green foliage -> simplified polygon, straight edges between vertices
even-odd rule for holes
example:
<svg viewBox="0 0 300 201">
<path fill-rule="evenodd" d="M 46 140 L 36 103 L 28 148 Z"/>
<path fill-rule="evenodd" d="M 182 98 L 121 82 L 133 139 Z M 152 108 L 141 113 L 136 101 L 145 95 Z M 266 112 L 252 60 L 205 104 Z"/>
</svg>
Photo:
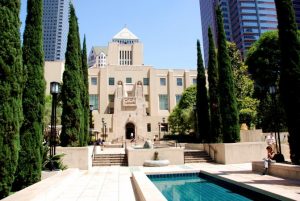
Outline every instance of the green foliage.
<svg viewBox="0 0 300 201">
<path fill-rule="evenodd" d="M 174 134 L 187 134 L 192 129 L 190 128 L 195 128 L 194 124 L 195 120 L 193 110 L 193 105 L 195 104 L 196 100 L 196 86 L 194 85 L 185 90 L 182 95 L 182 97 L 180 101 L 176 107 L 174 108 L 169 117 L 168 120 L 171 132 Z"/>
<path fill-rule="evenodd" d="M 84 116 L 84 132 L 83 130 L 84 137 L 83 141 L 81 145 L 82 146 L 87 145 L 87 144 L 89 140 L 89 117 L 90 112 L 89 111 L 89 89 L 88 74 L 87 55 L 86 42 L 86 38 L 84 37 L 83 47 L 81 57 L 82 57 L 81 62 L 82 60 L 82 73 L 83 79 L 82 77 L 83 83 L 82 96 L 82 101 Z"/>
<path fill-rule="evenodd" d="M 281 53 L 280 83 L 280 94 L 286 114 L 287 118 L 288 127 L 289 135 L 289 140 L 291 161 L 295 164 L 300 164 L 300 148 L 299 144 L 300 140 L 300 92 L 300 41 L 297 32 L 297 26 L 295 18 L 295 14 L 291 0 L 275 0 L 276 7 L 277 11 L 278 22 L 279 38 Z"/>
<path fill-rule="evenodd" d="M 19 144 L 20 140 L 19 135 L 20 127 L 23 119 L 22 108 L 22 93 L 24 80 L 23 73 L 24 71 L 22 63 L 22 53 L 20 39 L 20 22 L 19 18 L 20 4 L 20 0 L 13 0 L 7 1 L 0 1 L 0 78 L 0 199 L 1 199 L 9 195 L 17 166 L 18 158 Z"/>
<path fill-rule="evenodd" d="M 208 70 L 209 94 L 209 104 L 210 108 L 211 124 L 210 132 L 211 138 L 211 142 L 215 143 L 224 141 L 223 140 L 222 131 L 222 123 L 220 110 L 219 89 L 218 91 L 219 82 L 219 78 L 217 62 L 217 58 L 214 41 L 211 29 L 210 27 L 208 31 L 209 45 L 209 53 Z"/>
<path fill-rule="evenodd" d="M 223 141 L 226 143 L 238 142 L 240 139 L 240 133 L 238 114 L 236 99 L 234 90 L 233 75 L 228 51 L 226 43 L 226 38 L 224 30 L 222 14 L 220 7 L 218 5 L 216 12 L 217 19 L 218 37 L 218 63 L 219 75 L 220 107 L 222 120 L 223 136 Z"/>
<path fill-rule="evenodd" d="M 203 63 L 199 40 L 197 40 L 197 87 L 196 102 L 197 116 L 196 120 L 197 122 L 196 127 L 199 127 L 195 129 L 197 132 L 200 141 L 207 142 L 211 141 L 210 138 L 209 132 L 210 128 L 210 121 L 209 112 L 208 101 L 206 83 L 206 77 L 204 68 Z"/>
<path fill-rule="evenodd" d="M 243 63 L 241 54 L 240 53 L 235 44 L 233 43 L 228 42 L 227 44 L 233 72 L 234 83 L 235 89 L 235 95 L 237 98 L 237 105 L 238 107 L 240 124 L 245 123 L 250 127 L 256 123 L 257 109 L 259 102 L 257 99 L 253 98 L 254 86 L 254 84 L 253 79 L 252 81 L 248 72 L 248 67 Z"/>
<path fill-rule="evenodd" d="M 63 164 L 62 159 L 65 155 L 66 154 L 58 154 L 51 157 L 50 155 L 47 156 L 45 161 L 43 163 L 43 170 L 51 170 L 49 171 L 56 170 L 63 170 L 67 169 L 67 166 Z"/>
<path fill-rule="evenodd" d="M 262 34 L 258 41 L 255 42 L 251 47 L 248 52 L 246 63 L 249 67 L 249 71 L 251 75 L 255 82 L 254 95 L 260 101 L 258 107 L 257 114 L 258 121 L 260 122 L 258 126 L 261 127 L 264 132 L 274 131 L 274 128 L 273 124 L 274 120 L 273 112 L 272 103 L 269 93 L 269 86 L 276 86 L 278 89 L 280 72 L 281 53 L 279 45 L 278 31 L 270 31 Z M 286 130 L 286 116 L 282 104 L 281 99 L 277 96 L 276 101 L 278 104 L 277 108 L 278 114 L 278 119 L 280 126 L 280 130 Z"/>
<path fill-rule="evenodd" d="M 14 191 L 20 190 L 41 180 L 42 158 L 43 122 L 45 99 L 44 61 L 43 46 L 42 17 L 42 0 L 27 0 L 27 15 L 23 43 L 23 64 L 27 71 L 27 78 L 23 93 L 23 107 L 24 121 L 21 127 L 20 134 L 20 148 L 18 165 L 13 186 Z"/>
<path fill-rule="evenodd" d="M 60 136 L 61 144 L 63 146 L 82 146 L 83 142 L 84 114 L 82 104 L 81 95 L 82 95 L 81 91 L 83 87 L 82 79 L 81 64 L 82 66 L 81 60 L 80 43 L 78 25 L 77 19 L 74 8 L 72 4 L 70 4 L 69 30 L 66 54 L 65 69 L 63 76 L 63 83 L 61 96 L 62 100 L 62 106 L 63 108 L 61 120 L 62 122 L 62 132 Z"/>
</svg>

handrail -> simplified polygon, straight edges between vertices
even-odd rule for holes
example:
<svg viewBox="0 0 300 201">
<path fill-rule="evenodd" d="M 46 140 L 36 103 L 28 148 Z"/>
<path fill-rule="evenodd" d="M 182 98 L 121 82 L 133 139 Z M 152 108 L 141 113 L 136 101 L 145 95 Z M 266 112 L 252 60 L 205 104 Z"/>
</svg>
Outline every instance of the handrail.
<svg viewBox="0 0 300 201">
<path fill-rule="evenodd" d="M 98 144 L 94 143 L 92 154 L 92 159 L 93 161 L 95 157 L 96 145 Z"/>
<path fill-rule="evenodd" d="M 209 148 L 209 156 L 211 156 L 214 161 L 216 157 L 215 157 L 217 153 L 217 150 L 213 148 L 211 144 L 208 144 Z M 213 153 L 213 158 L 210 153 L 210 149 L 212 149 L 214 154 Z"/>
</svg>

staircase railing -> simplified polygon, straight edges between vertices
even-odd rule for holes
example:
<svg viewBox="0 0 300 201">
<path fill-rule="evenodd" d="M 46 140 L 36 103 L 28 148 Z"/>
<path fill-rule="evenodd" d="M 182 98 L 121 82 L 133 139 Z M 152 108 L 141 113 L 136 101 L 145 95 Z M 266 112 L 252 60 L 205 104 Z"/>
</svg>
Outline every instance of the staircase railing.
<svg viewBox="0 0 300 201">
<path fill-rule="evenodd" d="M 217 154 L 217 150 L 213 148 L 214 147 L 210 144 L 208 144 L 209 148 L 209 153 L 208 153 L 210 157 L 213 157 L 212 158 L 215 162 L 216 154 Z M 212 149 L 213 153 L 213 156 L 212 156 L 211 151 Z"/>
<path fill-rule="evenodd" d="M 92 160 L 94 160 L 95 156 L 96 148 L 97 144 L 95 142 L 94 144 L 92 154 Z"/>
</svg>

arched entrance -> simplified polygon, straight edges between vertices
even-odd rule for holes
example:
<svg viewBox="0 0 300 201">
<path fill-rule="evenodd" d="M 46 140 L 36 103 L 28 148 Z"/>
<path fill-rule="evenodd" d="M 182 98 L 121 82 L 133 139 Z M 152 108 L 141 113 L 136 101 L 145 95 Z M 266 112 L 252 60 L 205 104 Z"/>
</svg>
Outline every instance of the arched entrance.
<svg viewBox="0 0 300 201">
<path fill-rule="evenodd" d="M 126 139 L 131 139 L 132 137 L 131 136 L 131 132 L 133 134 L 133 138 L 135 138 L 135 125 L 132 123 L 127 123 L 125 127 L 126 133 Z"/>
</svg>

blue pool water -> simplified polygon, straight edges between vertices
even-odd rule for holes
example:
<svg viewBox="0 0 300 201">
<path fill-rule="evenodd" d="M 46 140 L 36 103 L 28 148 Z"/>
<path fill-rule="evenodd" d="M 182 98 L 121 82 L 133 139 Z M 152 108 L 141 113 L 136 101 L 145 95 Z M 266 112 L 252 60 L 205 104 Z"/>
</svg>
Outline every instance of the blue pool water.
<svg viewBox="0 0 300 201">
<path fill-rule="evenodd" d="M 234 192 L 217 184 L 213 180 L 209 180 L 207 177 L 198 173 L 189 173 L 187 174 L 178 174 L 156 175 L 148 175 L 148 177 L 162 193 L 166 197 L 168 201 L 208 201 L 214 200 L 218 201 L 221 200 L 236 201 L 240 201 L 253 200 L 239 194 L 234 188 Z"/>
</svg>

